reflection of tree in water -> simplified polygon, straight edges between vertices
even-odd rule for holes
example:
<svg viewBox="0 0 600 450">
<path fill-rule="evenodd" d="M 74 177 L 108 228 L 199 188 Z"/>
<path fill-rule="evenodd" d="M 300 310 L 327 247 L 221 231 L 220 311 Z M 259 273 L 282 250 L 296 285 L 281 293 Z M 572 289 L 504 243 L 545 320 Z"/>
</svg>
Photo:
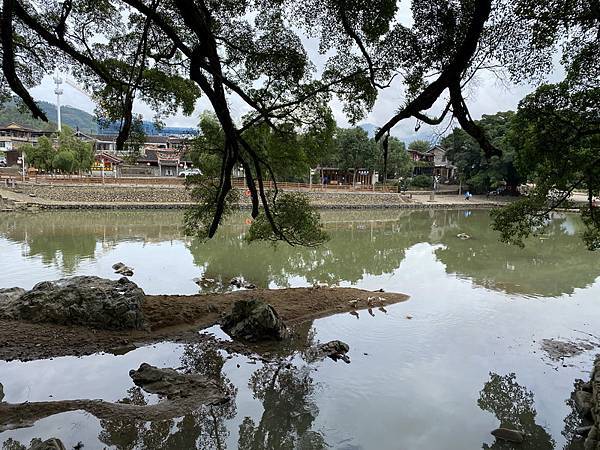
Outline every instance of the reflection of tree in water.
<svg viewBox="0 0 600 450">
<path fill-rule="evenodd" d="M 325 228 L 332 239 L 319 248 L 291 248 L 284 245 L 275 246 L 261 243 L 247 244 L 242 237 L 245 227 L 229 225 L 222 228 L 216 238 L 208 242 L 192 241 L 189 247 L 196 264 L 204 268 L 206 275 L 225 283 L 234 276 L 241 276 L 260 287 L 268 287 L 271 282 L 281 286 L 288 286 L 290 276 L 305 277 L 309 283 L 324 282 L 334 285 L 344 281 L 355 283 L 367 275 L 380 275 L 392 272 L 400 266 L 407 248 L 419 242 L 427 241 L 433 228 L 442 236 L 444 227 L 451 227 L 456 213 L 444 211 L 436 213 L 434 222 L 428 213 L 421 211 L 406 211 L 393 213 L 389 212 L 378 220 L 363 213 L 341 214 L 337 221 L 325 222 Z"/>
<path fill-rule="evenodd" d="M 17 441 L 11 438 L 8 438 L 2 445 L 2 450 L 27 450 L 28 447 Z"/>
<path fill-rule="evenodd" d="M 298 368 L 286 363 L 271 363 L 263 366 L 252 375 L 249 383 L 255 398 L 262 402 L 264 410 L 259 423 L 255 423 L 250 417 L 245 417 L 240 426 L 238 448 L 242 450 L 260 450 L 267 449 L 278 450 L 307 449 L 316 450 L 328 448 L 323 436 L 318 432 L 311 429 L 319 411 L 313 399 L 314 391 L 314 383 L 308 366 Z"/>
<path fill-rule="evenodd" d="M 511 293 L 537 295 L 549 297 L 572 293 L 575 288 L 583 288 L 591 284 L 600 273 L 600 260 L 595 252 L 587 251 L 583 242 L 573 231 L 583 226 L 578 219 L 570 215 L 558 216 L 551 222 L 540 237 L 533 237 L 527 240 L 523 249 L 500 242 L 497 233 L 491 227 L 491 218 L 485 213 L 460 218 L 460 232 L 470 235 L 472 239 L 464 240 L 458 239 L 455 234 L 451 234 L 440 240 L 446 247 L 436 251 L 437 258 L 445 264 L 447 273 L 453 273 L 470 278 L 476 284 L 487 288 Z"/>
<path fill-rule="evenodd" d="M 240 276 L 260 287 L 266 287 L 273 283 L 279 286 L 289 286 L 289 277 L 305 277 L 309 283 L 324 282 L 334 285 L 344 281 L 356 283 L 366 275 L 379 275 L 391 273 L 399 267 L 408 248 L 420 242 L 441 243 L 447 248 L 436 250 L 437 258 L 446 265 L 447 272 L 467 277 L 478 285 L 511 293 L 556 296 L 587 286 L 600 274 L 600 261 L 595 253 L 586 251 L 576 232 L 582 224 L 571 216 L 557 216 L 544 233 L 543 239 L 535 238 L 522 250 L 499 242 L 497 233 L 491 229 L 489 214 L 485 211 L 434 210 L 426 211 L 410 210 L 386 211 L 329 211 L 321 213 L 332 240 L 317 249 L 303 249 L 257 243 L 248 245 L 243 239 L 245 214 L 234 215 L 220 230 L 215 239 L 205 242 L 183 237 L 181 211 L 91 211 L 42 213 L 34 215 L 0 215 L 0 237 L 23 244 L 29 255 L 40 256 L 45 264 L 56 265 L 68 273 L 74 273 L 82 260 L 94 258 L 98 244 L 108 249 L 122 241 L 137 240 L 144 242 L 184 241 L 192 254 L 195 264 L 218 282 L 209 290 L 228 290 L 231 277 Z M 473 237 L 464 241 L 456 237 L 457 232 L 465 232 Z"/>
<path fill-rule="evenodd" d="M 191 373 L 197 373 L 219 381 L 230 396 L 231 401 L 223 405 L 209 406 L 203 407 L 178 419 L 165 421 L 149 422 L 130 420 L 101 420 L 102 431 L 99 436 L 99 440 L 107 445 L 115 446 L 120 449 L 222 449 L 226 448 L 226 441 L 229 434 L 224 422 L 236 416 L 235 398 L 237 390 L 228 378 L 223 375 L 222 370 L 225 360 L 218 350 L 202 344 L 186 345 L 182 359 L 182 366 L 185 371 Z M 145 405 L 146 401 L 139 387 L 129 389 L 127 398 L 121 401 L 125 403 L 132 403 L 138 405 Z"/>
<path fill-rule="evenodd" d="M 534 406 L 534 394 L 516 382 L 516 377 L 514 373 L 502 376 L 495 373 L 490 373 L 490 379 L 480 392 L 480 397 L 477 402 L 479 407 L 483 410 L 493 413 L 499 421 L 501 427 L 523 431 L 527 435 L 524 444 L 512 444 L 497 440 L 490 446 L 484 443 L 482 448 L 491 450 L 517 448 L 531 450 L 552 450 L 555 446 L 555 442 L 547 431 L 541 426 L 535 423 L 536 413 Z"/>
<path fill-rule="evenodd" d="M 565 426 L 561 434 L 565 437 L 566 443 L 562 450 L 584 450 L 584 439 L 576 433 L 576 429 L 581 426 L 587 425 L 592 423 L 583 423 L 581 415 L 577 408 L 573 398 L 569 398 L 565 402 L 570 409 L 569 414 L 565 417 L 564 422 Z M 576 391 L 579 387 L 581 380 L 575 381 L 575 389 Z"/>
<path fill-rule="evenodd" d="M 25 244 L 26 256 L 39 256 L 45 265 L 55 265 L 68 274 L 76 272 L 81 261 L 94 258 L 97 243 L 110 248 L 120 241 L 138 239 L 146 241 L 165 240 L 182 237 L 182 216 L 181 212 L 145 211 L 76 211 L 58 211 L 31 215 L 7 215 L 0 217 L 0 236 L 14 242 Z"/>
</svg>

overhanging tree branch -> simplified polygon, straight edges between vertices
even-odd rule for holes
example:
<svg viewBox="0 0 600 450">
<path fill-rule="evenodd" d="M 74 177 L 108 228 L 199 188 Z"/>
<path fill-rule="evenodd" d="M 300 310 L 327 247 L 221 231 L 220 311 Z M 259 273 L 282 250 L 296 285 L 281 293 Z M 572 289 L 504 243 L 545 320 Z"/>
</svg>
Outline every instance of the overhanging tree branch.
<svg viewBox="0 0 600 450">
<path fill-rule="evenodd" d="M 15 56 L 13 42 L 13 17 L 15 5 L 15 0 L 3 0 L 3 6 L 1 22 L 2 27 L 0 31 L 3 53 L 2 58 L 3 72 L 8 84 L 13 91 L 20 97 L 31 112 L 34 118 L 38 118 L 46 122 L 48 118 L 35 102 L 25 87 L 16 72 Z"/>
</svg>

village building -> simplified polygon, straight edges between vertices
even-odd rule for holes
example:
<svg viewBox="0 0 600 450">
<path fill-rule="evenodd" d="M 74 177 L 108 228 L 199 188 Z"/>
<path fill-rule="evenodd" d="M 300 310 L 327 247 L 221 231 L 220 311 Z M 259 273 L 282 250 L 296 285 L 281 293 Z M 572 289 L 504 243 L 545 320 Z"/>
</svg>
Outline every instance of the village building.
<svg viewBox="0 0 600 450">
<path fill-rule="evenodd" d="M 127 145 L 123 150 L 118 151 L 116 144 L 117 135 L 89 135 L 78 131 L 76 135 L 80 138 L 93 144 L 96 155 L 96 163 L 91 174 L 96 175 L 102 171 L 102 161 L 104 161 L 104 176 L 155 176 L 174 177 L 179 176 L 180 172 L 194 166 L 188 154 L 188 142 L 187 138 L 164 136 L 146 136 L 145 141 L 139 151 L 139 155 L 133 163 L 127 160 L 131 153 Z"/>
<path fill-rule="evenodd" d="M 433 154 L 433 175 L 440 177 L 442 182 L 447 181 L 454 181 L 457 177 L 457 169 L 448 159 L 446 155 L 446 150 L 443 146 L 436 145 L 428 152 Z"/>
<path fill-rule="evenodd" d="M 414 164 L 413 172 L 413 176 L 421 175 L 438 176 L 441 182 L 449 182 L 455 180 L 457 176 L 457 168 L 447 159 L 446 150 L 443 146 L 436 145 L 426 152 L 422 152 L 409 149 L 408 153 Z"/>
<path fill-rule="evenodd" d="M 356 169 L 357 170 L 351 168 L 346 170 L 333 167 L 318 167 L 314 170 L 319 174 L 321 185 L 364 185 L 371 186 L 377 182 L 378 176 L 378 172 L 364 168 Z"/>
<path fill-rule="evenodd" d="M 6 166 L 12 166 L 21 164 L 22 153 L 20 147 L 27 144 L 36 145 L 40 137 L 45 136 L 49 137 L 53 135 L 54 131 L 46 131 L 30 128 L 14 122 L 0 126 L 0 159 L 5 160 Z"/>
</svg>

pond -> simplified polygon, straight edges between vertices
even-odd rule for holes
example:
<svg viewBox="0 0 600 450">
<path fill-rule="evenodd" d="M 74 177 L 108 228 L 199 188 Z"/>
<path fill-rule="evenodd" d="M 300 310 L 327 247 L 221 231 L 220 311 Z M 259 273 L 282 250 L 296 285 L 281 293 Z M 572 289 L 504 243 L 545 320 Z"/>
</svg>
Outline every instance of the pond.
<svg viewBox="0 0 600 450">
<path fill-rule="evenodd" d="M 219 449 L 489 449 L 512 448 L 498 444 L 489 432 L 502 424 L 525 430 L 529 435 L 520 449 L 582 449 L 573 439 L 576 418 L 570 398 L 575 378 L 588 378 L 600 333 L 600 257 L 586 250 L 577 233 L 582 226 L 575 215 L 557 215 L 542 236 L 529 239 L 524 249 L 504 246 L 491 229 L 489 214 L 484 211 L 376 211 L 323 211 L 323 220 L 332 240 L 318 249 L 303 249 L 243 242 L 246 217 L 243 213 L 231 219 L 214 240 L 205 243 L 183 236 L 180 212 L 159 211 L 59 212 L 0 216 L 0 287 L 19 286 L 30 289 L 38 281 L 85 274 L 117 278 L 110 267 L 119 260 L 136 269 L 132 279 L 149 294 L 194 294 L 200 290 L 192 279 L 204 275 L 215 279 L 224 291 L 232 277 L 242 277 L 260 287 L 281 288 L 325 284 L 406 293 L 411 299 L 379 311 L 337 315 L 307 322 L 298 330 L 305 343 L 341 339 L 350 345 L 351 364 L 329 360 L 314 362 L 302 352 L 290 352 L 285 367 L 261 362 L 245 356 L 231 357 L 198 344 L 164 342 L 142 347 L 122 355 L 101 354 L 30 361 L 0 361 L 0 380 L 8 403 L 87 398 L 145 404 L 159 400 L 135 387 L 127 373 L 144 362 L 207 374 L 219 378 L 233 395 L 232 403 L 200 409 L 176 420 L 158 422 L 101 420 L 90 414 L 77 411 L 46 417 L 28 427 L 0 432 L 0 441 L 7 450 L 26 448 L 32 438 L 60 437 L 69 449 L 81 441 L 87 449 Z M 546 338 L 585 344 L 582 352 L 568 358 L 552 359 L 540 346 Z M 217 326 L 205 331 L 223 337 Z M 457 233 L 467 233 L 472 239 L 460 240 Z"/>
</svg>

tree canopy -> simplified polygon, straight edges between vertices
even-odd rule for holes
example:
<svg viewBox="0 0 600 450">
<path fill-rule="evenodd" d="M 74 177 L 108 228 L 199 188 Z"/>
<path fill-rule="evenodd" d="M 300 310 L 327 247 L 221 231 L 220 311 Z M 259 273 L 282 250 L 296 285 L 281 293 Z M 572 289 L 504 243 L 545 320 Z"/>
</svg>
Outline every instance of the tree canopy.
<svg viewBox="0 0 600 450">
<path fill-rule="evenodd" d="M 197 224 L 209 238 L 216 232 L 230 201 L 232 171 L 238 165 L 243 166 L 253 205 L 252 216 L 263 214 L 279 239 L 288 240 L 285 232 L 274 219 L 277 195 L 267 196 L 263 181 L 276 173 L 277 159 L 264 148 L 272 144 L 285 153 L 290 151 L 288 134 L 309 133 L 328 126 L 331 99 L 335 96 L 352 124 L 369 113 L 379 93 L 387 89 L 403 99 L 394 115 L 382 124 L 375 138 L 380 141 L 399 122 L 413 117 L 419 123 L 438 124 L 451 115 L 481 147 L 487 158 L 502 154 L 471 116 L 465 94 L 478 71 L 487 70 L 517 81 L 541 78 L 550 69 L 557 46 L 561 46 L 568 79 L 561 85 L 575 104 L 582 102 L 581 93 L 598 87 L 598 0 L 540 2 L 533 0 L 491 0 L 441 1 L 411 0 L 410 21 L 399 20 L 400 2 L 390 0 L 360 1 L 285 0 L 274 2 L 191 0 L 3 0 L 1 18 L 2 75 L 1 92 L 5 99 L 13 91 L 37 118 L 47 119 L 30 94 L 30 89 L 57 68 L 69 71 L 96 99 L 99 117 L 122 123 L 116 145 L 122 149 L 132 130 L 134 101 L 143 100 L 157 112 L 157 119 L 180 110 L 191 115 L 200 96 L 209 102 L 222 130 L 222 144 L 216 153 L 221 163 L 217 181 L 201 196 Z M 233 112 L 231 99 L 240 101 L 246 114 L 238 121 Z M 318 43 L 319 55 L 313 56 L 307 51 L 307 37 Z M 430 114 L 437 109 L 442 112 L 435 118 Z"/>
<path fill-rule="evenodd" d="M 441 142 L 442 146 L 446 148 L 448 158 L 458 169 L 460 175 L 465 183 L 471 186 L 474 192 L 484 193 L 502 186 L 508 186 L 512 192 L 516 192 L 516 188 L 525 179 L 520 174 L 516 166 L 516 151 L 511 142 L 513 120 L 515 115 L 511 110 L 506 112 L 499 112 L 493 115 L 483 115 L 481 120 L 476 122 L 485 132 L 495 147 L 501 150 L 501 154 L 487 158 L 478 143 L 461 128 L 455 128 L 450 135 L 446 136 Z"/>
</svg>

